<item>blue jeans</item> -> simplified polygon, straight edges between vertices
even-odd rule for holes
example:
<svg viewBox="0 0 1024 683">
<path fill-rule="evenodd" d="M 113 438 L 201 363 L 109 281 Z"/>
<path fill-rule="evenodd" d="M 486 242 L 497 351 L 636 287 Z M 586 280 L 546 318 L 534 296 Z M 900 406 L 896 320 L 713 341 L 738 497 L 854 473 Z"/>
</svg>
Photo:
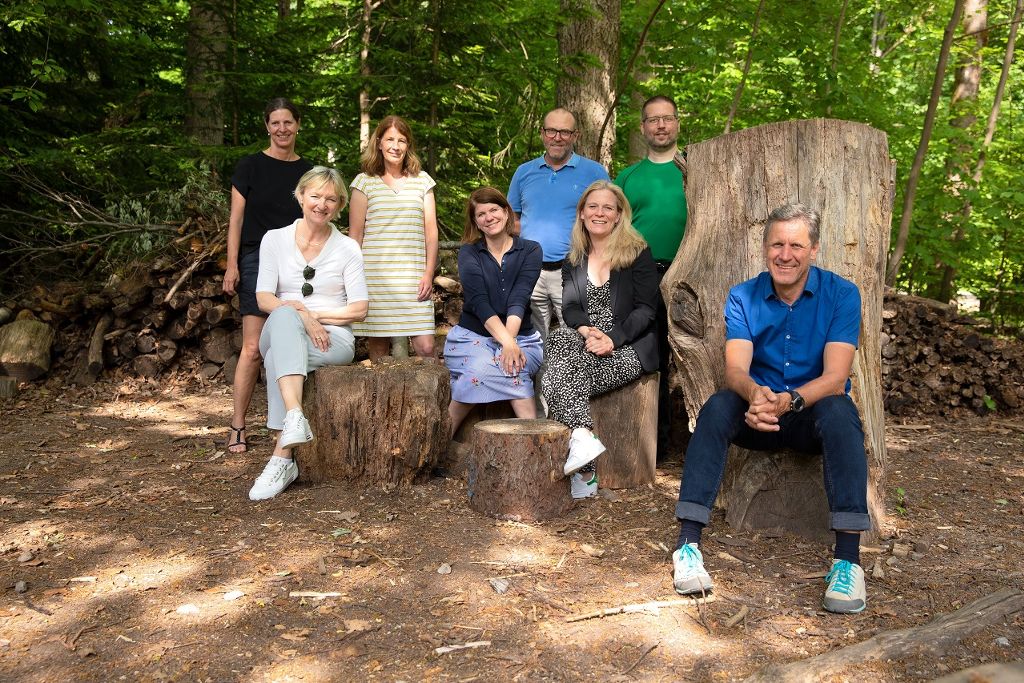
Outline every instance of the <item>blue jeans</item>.
<svg viewBox="0 0 1024 683">
<path fill-rule="evenodd" d="M 743 418 L 749 403 L 731 390 L 723 389 L 710 397 L 701 410 L 687 450 L 676 513 L 677 518 L 707 523 L 723 477 L 730 443 L 749 450 L 772 451 L 788 448 L 805 453 L 823 455 L 824 486 L 831 513 L 830 525 L 833 530 L 859 531 L 871 528 L 866 499 L 867 479 L 867 462 L 861 421 L 854 403 L 847 395 L 826 397 L 800 413 L 787 413 L 780 418 L 780 431 L 762 432 L 747 426 Z"/>
</svg>

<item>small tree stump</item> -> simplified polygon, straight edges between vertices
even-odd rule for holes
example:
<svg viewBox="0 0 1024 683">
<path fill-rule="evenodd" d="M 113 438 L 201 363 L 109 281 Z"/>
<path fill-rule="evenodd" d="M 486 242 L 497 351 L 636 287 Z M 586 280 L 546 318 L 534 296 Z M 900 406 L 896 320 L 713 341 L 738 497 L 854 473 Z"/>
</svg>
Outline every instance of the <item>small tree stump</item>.
<svg viewBox="0 0 1024 683">
<path fill-rule="evenodd" d="M 659 386 L 659 373 L 650 373 L 623 387 L 591 399 L 591 411 L 594 423 L 594 431 L 608 450 L 596 459 L 599 486 L 603 488 L 625 489 L 652 484 L 656 478 L 657 430 Z"/>
<path fill-rule="evenodd" d="M 15 378 L 6 376 L 0 376 L 0 398 L 8 398 L 16 396 L 18 392 L 18 383 Z"/>
<path fill-rule="evenodd" d="M 449 427 L 448 406 L 450 395 L 448 371 L 443 366 L 414 359 L 409 361 L 347 366 L 326 366 L 311 374 L 304 386 L 303 406 L 316 439 L 313 444 L 296 449 L 301 480 L 312 482 L 331 481 L 367 486 L 406 486 L 425 480 L 446 451 Z"/>
<path fill-rule="evenodd" d="M 31 381 L 44 374 L 49 370 L 51 362 L 50 354 L 55 332 L 48 324 L 34 319 L 18 319 L 0 328 L 0 372 L 12 376 L 19 381 Z"/>
<path fill-rule="evenodd" d="M 519 521 L 536 521 L 563 516 L 573 505 L 568 482 L 563 472 L 568 447 L 569 429 L 560 423 L 541 419 L 506 419 L 479 421 L 473 428 L 470 453 L 467 464 L 467 480 L 470 508 L 487 515 Z"/>
</svg>

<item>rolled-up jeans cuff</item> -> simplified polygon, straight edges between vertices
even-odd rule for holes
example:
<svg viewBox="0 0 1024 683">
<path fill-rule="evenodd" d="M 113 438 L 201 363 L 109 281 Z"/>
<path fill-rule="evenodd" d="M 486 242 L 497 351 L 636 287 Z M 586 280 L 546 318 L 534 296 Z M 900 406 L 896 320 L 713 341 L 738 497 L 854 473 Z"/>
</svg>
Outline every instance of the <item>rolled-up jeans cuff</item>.
<svg viewBox="0 0 1024 683">
<path fill-rule="evenodd" d="M 843 531 L 865 531 L 870 529 L 870 516 L 866 513 L 844 512 L 833 512 L 831 515 L 831 529 Z M 678 515 L 678 505 L 677 507 L 677 517 Z"/>
<path fill-rule="evenodd" d="M 675 511 L 676 517 L 681 520 L 690 520 L 698 522 L 705 525 L 709 523 L 711 510 L 706 507 L 692 502 L 678 501 Z"/>
</svg>

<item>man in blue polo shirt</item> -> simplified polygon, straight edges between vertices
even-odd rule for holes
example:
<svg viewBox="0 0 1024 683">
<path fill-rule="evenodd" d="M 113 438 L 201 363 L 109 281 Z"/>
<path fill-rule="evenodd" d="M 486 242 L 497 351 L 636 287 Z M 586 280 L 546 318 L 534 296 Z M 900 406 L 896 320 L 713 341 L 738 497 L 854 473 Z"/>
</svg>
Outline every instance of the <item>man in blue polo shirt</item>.
<svg viewBox="0 0 1024 683">
<path fill-rule="evenodd" d="M 857 409 L 848 394 L 850 373 L 860 334 L 860 294 L 854 283 L 812 265 L 819 250 L 819 213 L 800 204 L 787 204 L 770 213 L 762 237 L 767 272 L 732 288 L 726 303 L 725 387 L 706 401 L 687 449 L 676 514 L 682 525 L 674 559 L 674 586 L 680 594 L 702 593 L 713 587 L 698 546 L 720 486 L 730 442 L 751 450 L 775 450 L 786 448 L 823 455 L 825 488 L 831 512 L 830 524 L 836 535 L 835 554 L 826 581 L 824 608 L 837 613 L 861 612 L 866 604 L 864 576 L 859 557 L 860 532 L 870 527 L 866 498 L 867 468 L 863 431 Z"/>
<path fill-rule="evenodd" d="M 566 109 L 556 108 L 545 115 L 541 129 L 541 140 L 545 150 L 544 155 L 520 165 L 513 176 L 508 193 L 508 200 L 517 217 L 522 237 L 540 243 L 543 254 L 542 272 L 531 296 L 532 325 L 546 341 L 552 312 L 563 322 L 561 307 L 562 295 L 561 265 L 569 249 L 569 239 L 576 216 L 577 203 L 586 188 L 595 180 L 609 180 L 607 170 L 596 162 L 576 154 L 573 149 L 578 133 L 575 116 Z"/>
</svg>

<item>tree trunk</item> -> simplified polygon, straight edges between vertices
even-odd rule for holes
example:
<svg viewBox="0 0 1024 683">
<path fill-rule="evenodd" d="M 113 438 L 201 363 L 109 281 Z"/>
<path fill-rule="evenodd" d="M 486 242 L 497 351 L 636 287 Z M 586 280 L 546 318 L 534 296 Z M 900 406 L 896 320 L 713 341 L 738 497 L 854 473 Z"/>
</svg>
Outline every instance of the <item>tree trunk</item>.
<svg viewBox="0 0 1024 683">
<path fill-rule="evenodd" d="M 44 322 L 32 319 L 18 319 L 0 328 L 0 374 L 13 376 L 17 381 L 31 381 L 45 374 L 50 368 L 51 361 L 50 354 L 55 335 L 52 327 Z"/>
<path fill-rule="evenodd" d="M 615 120 L 613 112 L 608 125 L 608 131 L 598 146 L 598 139 L 610 107 L 614 109 L 615 87 L 619 56 L 620 0 L 560 0 L 561 16 L 570 19 L 558 29 L 559 52 L 562 69 L 557 86 L 557 103 L 575 114 L 580 134 L 576 147 L 580 154 L 595 160 L 607 167 L 611 161 L 615 137 Z"/>
<path fill-rule="evenodd" d="M 370 98 L 368 90 L 370 73 L 369 58 L 369 52 L 371 41 L 371 26 L 372 12 L 376 5 L 370 0 L 363 0 L 363 28 L 361 37 L 359 59 L 361 84 L 359 92 L 360 152 L 364 152 L 369 142 L 370 132 Z"/>
<path fill-rule="evenodd" d="M 511 419 L 479 421 L 473 428 L 470 453 L 467 465 L 467 484 L 470 507 L 487 515 L 520 521 L 535 521 L 563 516 L 573 505 L 568 481 L 563 472 L 568 446 L 569 429 L 558 422 L 538 419 L 530 420 Z"/>
<path fill-rule="evenodd" d="M 595 432 L 607 449 L 596 461 L 599 485 L 603 488 L 626 489 L 654 484 L 656 477 L 657 431 L 658 413 L 659 373 L 650 373 L 623 387 L 594 398 L 590 402 Z"/>
<path fill-rule="evenodd" d="M 314 482 L 329 480 L 360 486 L 404 486 L 425 480 L 446 451 L 449 427 L 448 406 L 450 395 L 448 372 L 441 365 L 416 361 L 323 367 L 311 374 L 305 385 L 303 405 L 317 441 L 297 450 L 301 479 Z"/>
<path fill-rule="evenodd" d="M 965 131 L 954 139 L 948 164 L 945 193 L 961 197 L 960 210 L 945 216 L 950 225 L 948 229 L 954 245 L 952 251 L 955 255 L 959 250 L 956 244 L 963 240 L 971 213 L 971 203 L 967 192 L 970 187 L 972 158 L 976 158 L 972 136 L 968 132 L 977 122 L 977 102 L 980 85 L 982 52 L 987 42 L 987 0 L 966 0 L 962 25 L 964 36 L 974 36 L 969 51 L 963 55 L 955 72 L 953 93 L 951 100 L 951 127 Z M 943 264 L 941 281 L 936 298 L 945 301 L 952 298 L 956 256 Z"/>
<path fill-rule="evenodd" d="M 939 55 L 930 98 L 917 150 L 908 175 L 901 213 L 901 219 L 894 248 L 888 259 L 885 281 L 886 285 L 893 286 L 906 248 L 913 211 L 913 207 L 917 186 L 932 133 L 939 99 L 941 95 L 945 72 L 955 31 L 960 19 L 965 0 L 955 0 L 951 18 L 945 29 L 943 41 Z"/>
<path fill-rule="evenodd" d="M 193 0 L 190 9 L 186 47 L 186 103 L 185 134 L 200 145 L 222 145 L 224 134 L 224 111 L 225 77 L 229 28 L 229 9 L 222 0 Z"/>
<path fill-rule="evenodd" d="M 723 383 L 724 305 L 729 288 L 763 271 L 762 230 L 769 211 L 786 202 L 800 201 L 822 212 L 820 265 L 858 284 L 862 298 L 862 336 L 853 367 L 852 394 L 864 423 L 869 464 L 869 509 L 876 524 L 882 515 L 882 478 L 886 462 L 880 367 L 880 340 L 883 276 L 891 216 L 893 180 L 885 133 L 860 124 L 836 120 L 818 119 L 765 125 L 687 146 L 689 172 L 685 177 L 690 219 L 679 253 L 661 285 L 669 311 L 669 334 L 675 368 L 679 372 L 692 429 L 703 402 Z M 785 510 L 808 496 L 808 490 L 780 489 L 773 492 L 782 499 L 773 503 L 769 485 L 755 487 L 762 500 L 745 508 L 746 514 L 729 522 L 752 527 L 767 521 L 757 519 L 757 511 Z M 729 463 L 737 473 L 722 491 L 721 501 L 738 510 L 745 462 L 756 463 L 757 457 L 734 448 Z M 827 518 L 794 519 L 791 527 L 814 537 L 827 530 Z M 816 479 L 815 490 L 821 489 L 820 464 L 814 461 L 806 478 Z M 780 463 L 768 475 L 784 478 L 794 463 Z M 769 470 L 754 464 L 748 475 Z"/>
</svg>

